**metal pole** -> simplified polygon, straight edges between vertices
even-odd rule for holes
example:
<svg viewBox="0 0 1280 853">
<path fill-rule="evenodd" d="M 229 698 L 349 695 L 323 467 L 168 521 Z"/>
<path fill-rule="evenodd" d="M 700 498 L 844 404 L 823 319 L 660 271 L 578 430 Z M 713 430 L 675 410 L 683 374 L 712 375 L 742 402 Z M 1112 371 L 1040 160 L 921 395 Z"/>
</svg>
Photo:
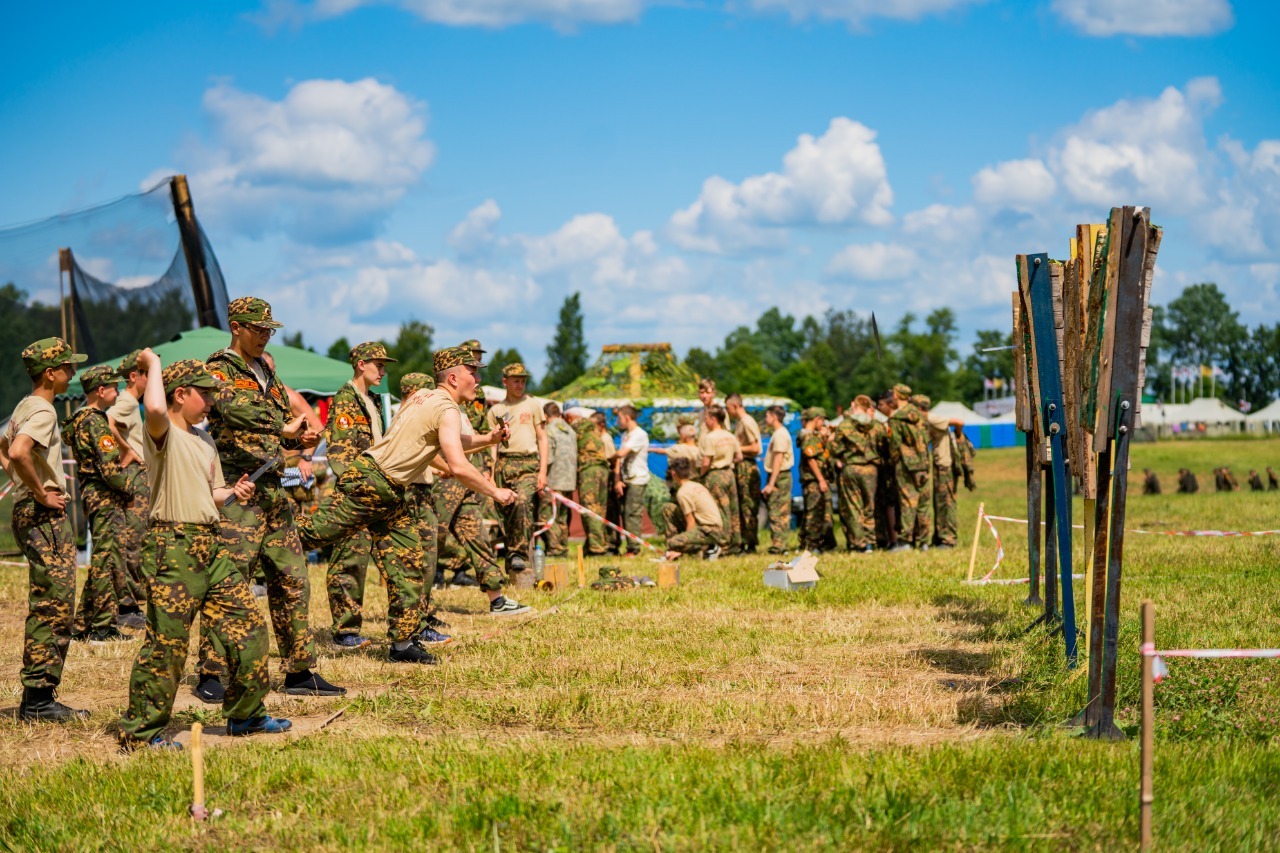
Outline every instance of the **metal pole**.
<svg viewBox="0 0 1280 853">
<path fill-rule="evenodd" d="M 1146 851 L 1152 848 L 1153 788 L 1154 714 L 1153 704 L 1154 695 L 1154 657 L 1148 652 L 1154 649 L 1154 604 L 1146 599 L 1141 605 L 1143 653 L 1141 657 L 1141 761 L 1140 808 L 1141 850 Z"/>
</svg>

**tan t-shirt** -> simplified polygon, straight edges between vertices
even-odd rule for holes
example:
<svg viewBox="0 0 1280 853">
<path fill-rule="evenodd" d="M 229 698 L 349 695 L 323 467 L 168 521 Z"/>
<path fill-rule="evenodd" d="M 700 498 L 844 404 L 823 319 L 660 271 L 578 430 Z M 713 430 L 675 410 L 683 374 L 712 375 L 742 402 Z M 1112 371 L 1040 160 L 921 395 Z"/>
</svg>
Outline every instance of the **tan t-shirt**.
<svg viewBox="0 0 1280 853">
<path fill-rule="evenodd" d="M 689 459 L 693 465 L 693 469 L 695 473 L 700 470 L 702 457 L 703 454 L 697 445 L 679 443 L 667 448 L 668 467 L 674 459 L 684 458 Z"/>
<path fill-rule="evenodd" d="M 415 482 L 439 452 L 439 430 L 444 416 L 449 410 L 458 413 L 457 403 L 442 388 L 416 393 L 401 404 L 400 410 L 383 439 L 365 451 L 391 480 L 401 485 Z"/>
<path fill-rule="evenodd" d="M 498 452 L 500 456 L 519 454 L 538 454 L 536 427 L 545 423 L 546 418 L 540 403 L 530 396 L 525 396 L 519 403 L 513 404 L 504 401 L 494 405 L 487 414 L 487 422 L 492 431 L 505 416 L 510 415 L 510 437 L 505 447 L 499 445 Z"/>
<path fill-rule="evenodd" d="M 794 465 L 794 441 L 788 430 L 783 426 L 779 426 L 772 434 L 768 450 L 770 458 L 765 463 L 766 473 L 772 471 L 777 463 L 771 458 L 776 454 L 782 455 L 782 471 L 790 471 Z"/>
<path fill-rule="evenodd" d="M 212 495 L 212 489 L 224 487 L 225 483 L 214 442 L 203 430 L 185 431 L 171 424 L 161 447 L 157 447 L 149 432 L 144 431 L 144 457 L 151 496 L 150 519 L 195 524 L 217 524 L 221 517 Z"/>
<path fill-rule="evenodd" d="M 723 521 L 719 508 L 708 489 L 699 483 L 692 481 L 686 481 L 678 488 L 676 497 L 677 503 L 684 515 L 692 513 L 697 524 L 702 527 L 722 527 Z"/>
<path fill-rule="evenodd" d="M 949 418 L 929 412 L 925 417 L 929 433 L 929 440 L 933 447 L 934 463 L 938 468 L 949 469 L 952 463 L 950 432 L 949 430 L 950 422 Z"/>
<path fill-rule="evenodd" d="M 698 446 L 702 456 L 711 458 L 710 469 L 713 470 L 732 467 L 735 457 L 739 450 L 738 440 L 733 434 L 722 428 L 718 428 L 704 434 L 699 440 Z"/>
<path fill-rule="evenodd" d="M 122 391 L 118 396 L 116 401 L 107 411 L 109 418 L 118 424 L 120 435 L 129 445 L 139 457 L 144 457 L 144 427 L 140 401 L 126 391 Z"/>
<path fill-rule="evenodd" d="M 29 395 L 21 400 L 12 415 L 5 433 L 9 440 L 10 446 L 19 435 L 27 435 L 34 443 L 32 457 L 35 470 L 41 484 L 45 489 L 52 488 L 65 492 L 66 486 L 62 462 L 62 444 L 57 415 L 52 403 L 34 395 Z M 30 491 L 14 471 L 9 471 L 14 482 L 13 497 L 15 503 L 30 495 Z"/>
<path fill-rule="evenodd" d="M 759 444 L 761 440 L 761 430 L 758 424 L 752 416 L 744 411 L 742 415 L 738 420 L 735 429 L 735 435 L 740 445 L 744 447 L 753 444 Z M 753 452 L 749 454 L 743 452 L 746 459 L 754 459 L 757 454 Z"/>
</svg>

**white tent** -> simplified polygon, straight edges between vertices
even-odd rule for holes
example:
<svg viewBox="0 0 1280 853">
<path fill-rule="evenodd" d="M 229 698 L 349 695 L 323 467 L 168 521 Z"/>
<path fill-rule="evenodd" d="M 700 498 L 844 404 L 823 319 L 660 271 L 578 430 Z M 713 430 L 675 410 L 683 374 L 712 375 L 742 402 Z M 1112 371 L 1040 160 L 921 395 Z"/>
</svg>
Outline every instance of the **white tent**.
<svg viewBox="0 0 1280 853">
<path fill-rule="evenodd" d="M 1280 399 L 1255 412 L 1245 416 L 1252 429 L 1260 428 L 1268 432 L 1280 431 Z"/>
<path fill-rule="evenodd" d="M 951 401 L 941 401 L 932 406 L 931 412 L 947 418 L 959 420 L 967 424 L 972 423 L 983 424 L 991 422 L 986 417 L 980 415 L 963 403 Z"/>
<path fill-rule="evenodd" d="M 1220 424 L 1225 423 L 1241 423 L 1247 420 L 1245 415 L 1223 403 L 1220 399 L 1199 397 L 1194 399 L 1183 407 L 1184 410 L 1181 414 L 1180 421 L 1190 423 Z"/>
</svg>

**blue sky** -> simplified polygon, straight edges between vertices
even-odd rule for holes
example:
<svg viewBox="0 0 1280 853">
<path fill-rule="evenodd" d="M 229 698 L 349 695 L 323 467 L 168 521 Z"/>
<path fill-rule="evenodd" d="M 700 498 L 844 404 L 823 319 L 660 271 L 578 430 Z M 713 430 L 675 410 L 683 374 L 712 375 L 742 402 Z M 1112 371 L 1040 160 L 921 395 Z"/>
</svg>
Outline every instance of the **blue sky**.
<svg viewBox="0 0 1280 853">
<path fill-rule="evenodd" d="M 431 322 L 441 343 L 478 335 L 489 346 L 514 346 L 539 367 L 559 304 L 569 292 L 582 291 L 590 345 L 642 339 L 710 347 L 773 304 L 798 315 L 834 308 L 876 311 L 882 322 L 947 304 L 957 311 L 965 339 L 977 328 L 1006 328 L 1014 253 L 1044 251 L 1061 257 L 1076 222 L 1101 221 L 1113 204 L 1146 203 L 1166 229 L 1154 297 L 1164 302 L 1193 281 L 1216 280 L 1249 323 L 1280 320 L 1280 72 L 1269 37 L 1279 29 L 1274 3 L 1217 0 L 751 0 L 655 3 L 644 0 L 333 0 L 273 3 L 25 5 L 7 12 L 7 69 L 0 87 L 0 223 L 27 221 L 129 193 L 172 171 L 190 175 L 195 205 L 218 253 L 232 296 L 253 293 L 272 299 L 279 317 L 313 344 L 388 335 L 407 317 Z M 145 264 L 104 266 L 103 275 L 146 275 Z"/>
</svg>

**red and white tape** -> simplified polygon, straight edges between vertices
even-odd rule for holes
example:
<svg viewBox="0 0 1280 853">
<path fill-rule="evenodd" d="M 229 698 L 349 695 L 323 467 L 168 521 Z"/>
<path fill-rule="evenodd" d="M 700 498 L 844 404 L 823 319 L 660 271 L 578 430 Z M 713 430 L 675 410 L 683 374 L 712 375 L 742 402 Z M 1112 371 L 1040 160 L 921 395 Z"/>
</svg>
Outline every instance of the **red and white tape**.
<svg viewBox="0 0 1280 853">
<path fill-rule="evenodd" d="M 1239 531 L 1203 530 L 1175 531 L 1154 531 L 1139 529 L 1126 529 L 1126 532 L 1136 534 L 1193 537 L 1236 537 L 1257 536 L 1280 535 L 1280 530 L 1270 530 L 1243 532 Z M 1027 519 L 989 515 L 984 515 L 984 518 L 1021 524 L 1029 524 Z M 1073 525 L 1073 529 L 1083 529 L 1083 525 Z M 1041 521 L 1042 527 L 1047 523 Z"/>
<path fill-rule="evenodd" d="M 1236 659 L 1271 659 L 1280 658 L 1280 649 L 1182 649 L 1156 650 L 1154 643 L 1145 643 L 1140 646 L 1140 655 L 1153 658 L 1153 680 L 1158 683 L 1168 676 L 1169 671 L 1163 658 Z"/>
<path fill-rule="evenodd" d="M 660 554 L 661 550 L 646 541 L 637 535 L 610 522 L 598 514 L 562 495 L 550 489 L 543 490 L 555 501 L 573 509 L 580 513 L 597 519 L 611 529 L 628 538 Z"/>
</svg>

